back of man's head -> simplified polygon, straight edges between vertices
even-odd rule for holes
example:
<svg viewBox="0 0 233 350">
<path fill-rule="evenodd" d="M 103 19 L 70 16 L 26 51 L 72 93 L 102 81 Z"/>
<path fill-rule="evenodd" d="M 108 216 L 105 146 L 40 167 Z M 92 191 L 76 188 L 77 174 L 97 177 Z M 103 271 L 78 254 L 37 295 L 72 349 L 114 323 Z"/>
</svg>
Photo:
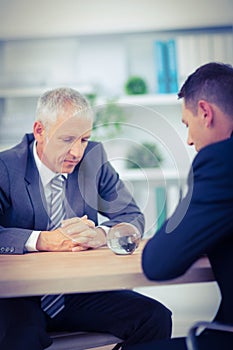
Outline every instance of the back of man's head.
<svg viewBox="0 0 233 350">
<path fill-rule="evenodd" d="M 184 98 L 185 103 L 186 107 L 191 110 L 195 113 L 197 110 L 198 101 L 203 99 L 211 103 L 216 104 L 220 108 L 223 113 L 227 115 L 233 119 L 233 68 L 231 65 L 220 63 L 215 62 L 211 62 L 201 66 L 193 73 L 189 76 L 181 88 L 178 94 L 178 98 Z"/>
</svg>

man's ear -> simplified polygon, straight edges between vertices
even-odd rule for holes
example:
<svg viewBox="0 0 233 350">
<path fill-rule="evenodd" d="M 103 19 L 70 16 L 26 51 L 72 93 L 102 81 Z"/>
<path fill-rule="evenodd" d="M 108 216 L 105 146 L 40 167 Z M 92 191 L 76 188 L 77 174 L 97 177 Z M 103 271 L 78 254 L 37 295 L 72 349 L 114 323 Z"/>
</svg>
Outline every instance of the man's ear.
<svg viewBox="0 0 233 350">
<path fill-rule="evenodd" d="M 199 114 L 201 117 L 205 126 L 209 128 L 210 127 L 213 125 L 213 110 L 211 106 L 207 101 L 203 100 L 199 100 L 198 103 L 198 108 Z"/>
<path fill-rule="evenodd" d="M 40 121 L 36 121 L 34 124 L 33 129 L 34 136 L 36 141 L 38 142 L 43 141 L 45 130 L 44 126 Z"/>
</svg>

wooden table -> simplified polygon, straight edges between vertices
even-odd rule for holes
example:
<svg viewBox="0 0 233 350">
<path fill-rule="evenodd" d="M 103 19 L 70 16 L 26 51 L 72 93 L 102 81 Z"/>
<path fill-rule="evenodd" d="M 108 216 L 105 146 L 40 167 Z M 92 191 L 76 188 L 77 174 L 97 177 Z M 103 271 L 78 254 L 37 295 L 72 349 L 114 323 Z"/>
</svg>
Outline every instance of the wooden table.
<svg viewBox="0 0 233 350">
<path fill-rule="evenodd" d="M 154 285 L 195 282 L 212 281 L 214 277 L 207 257 L 199 260 L 181 277 L 173 280 L 162 282 L 149 281 L 143 274 L 141 266 L 141 253 L 145 242 L 142 242 L 139 248 L 131 255 L 116 255 L 107 248 L 103 248 L 76 253 L 68 252 L 44 252 L 30 253 L 23 255 L 0 255 L 0 297 L 29 296 L 50 293 L 61 293 L 84 292 L 123 289 L 131 289 L 137 287 Z"/>
</svg>

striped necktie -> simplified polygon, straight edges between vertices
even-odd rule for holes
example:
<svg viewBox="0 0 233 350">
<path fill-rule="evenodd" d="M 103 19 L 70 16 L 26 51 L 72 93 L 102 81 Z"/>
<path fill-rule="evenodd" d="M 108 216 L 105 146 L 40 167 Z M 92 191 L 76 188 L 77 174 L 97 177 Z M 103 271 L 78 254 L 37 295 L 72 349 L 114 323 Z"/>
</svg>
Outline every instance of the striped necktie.
<svg viewBox="0 0 233 350">
<path fill-rule="evenodd" d="M 51 180 L 51 193 L 50 214 L 50 221 L 49 228 L 50 230 L 55 229 L 60 226 L 61 222 L 65 217 L 64 196 L 64 191 L 65 177 L 62 175 L 58 175 Z"/>
<path fill-rule="evenodd" d="M 65 176 L 59 175 L 52 179 L 50 183 L 51 187 L 51 192 L 50 213 L 50 217 L 49 230 L 53 230 L 60 226 L 61 222 L 65 217 L 64 194 Z M 41 306 L 44 312 L 52 318 L 56 316 L 65 306 L 64 301 L 64 294 L 58 295 L 44 295 L 41 299 Z"/>
</svg>

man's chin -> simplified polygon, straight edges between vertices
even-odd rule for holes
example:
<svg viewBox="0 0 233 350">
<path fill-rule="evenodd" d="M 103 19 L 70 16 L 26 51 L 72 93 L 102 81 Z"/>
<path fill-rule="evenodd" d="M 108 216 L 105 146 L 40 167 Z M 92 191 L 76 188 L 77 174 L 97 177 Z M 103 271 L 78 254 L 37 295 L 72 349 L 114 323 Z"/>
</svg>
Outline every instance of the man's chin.
<svg viewBox="0 0 233 350">
<path fill-rule="evenodd" d="M 76 165 L 73 165 L 69 164 L 71 165 L 66 165 L 62 167 L 62 171 L 60 172 L 64 173 L 68 173 L 69 174 L 73 172 L 75 168 Z"/>
</svg>

